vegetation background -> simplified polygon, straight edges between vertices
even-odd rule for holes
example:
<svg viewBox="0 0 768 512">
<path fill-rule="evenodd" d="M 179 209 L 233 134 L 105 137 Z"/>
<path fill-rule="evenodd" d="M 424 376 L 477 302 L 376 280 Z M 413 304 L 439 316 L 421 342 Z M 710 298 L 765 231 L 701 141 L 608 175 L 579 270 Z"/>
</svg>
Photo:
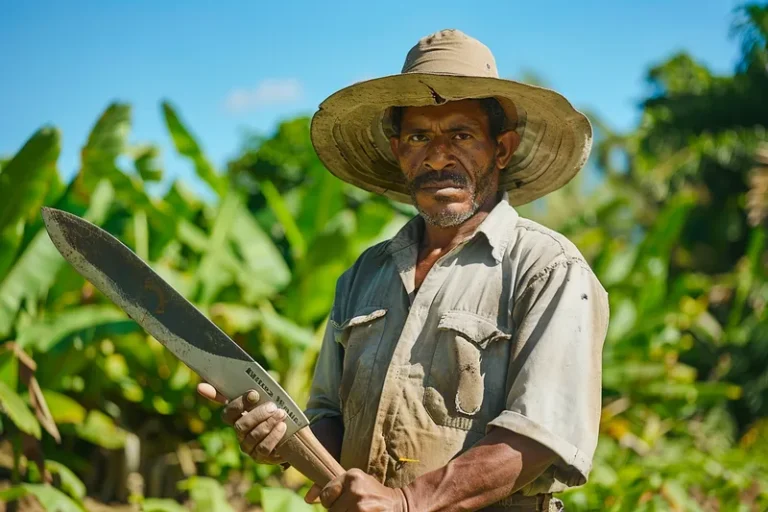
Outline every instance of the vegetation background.
<svg viewBox="0 0 768 512">
<path fill-rule="evenodd" d="M 204 200 L 176 181 L 164 195 L 146 192 L 163 177 L 156 145 L 130 145 L 131 105 L 114 103 L 97 119 L 82 146 L 80 168 L 73 180 L 64 183 L 57 168 L 61 133 L 49 125 L 32 134 L 20 150 L 0 163 L 0 510 L 289 511 L 313 510 L 300 499 L 308 485 L 301 475 L 255 464 L 240 453 L 234 433 L 219 420 L 218 407 L 197 397 L 197 377 L 63 262 L 41 225 L 40 206 L 49 205 L 81 215 L 120 238 L 257 359 L 303 404 L 337 278 L 367 246 L 392 235 L 414 211 L 342 184 L 322 167 L 310 146 L 307 117 L 284 121 L 268 136 L 251 136 L 226 169 L 214 169 L 173 103 L 163 101 L 160 112 L 173 143 L 216 199 Z M 652 92 L 644 101 L 641 122 L 627 133 L 613 133 L 591 114 L 598 140 L 590 164 L 600 171 L 599 184 L 584 183 L 584 175 L 545 199 L 521 208 L 519 212 L 569 236 L 585 254 L 610 294 L 612 318 L 604 355 L 604 402 L 599 446 L 589 484 L 561 495 L 568 510 L 768 511 L 768 253 L 766 249 L 768 206 L 768 3 L 745 4 L 734 16 L 734 33 L 741 44 L 742 61 L 732 74 L 717 76 L 685 54 L 676 54 L 646 73 Z"/>
</svg>

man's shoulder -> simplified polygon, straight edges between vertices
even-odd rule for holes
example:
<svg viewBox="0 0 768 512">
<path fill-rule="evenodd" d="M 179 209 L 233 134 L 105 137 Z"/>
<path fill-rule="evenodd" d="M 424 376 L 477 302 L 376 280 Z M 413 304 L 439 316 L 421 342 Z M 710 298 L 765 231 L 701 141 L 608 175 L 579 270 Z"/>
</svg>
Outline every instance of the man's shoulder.
<svg viewBox="0 0 768 512">
<path fill-rule="evenodd" d="M 366 273 L 372 270 L 378 269 L 389 256 L 389 249 L 392 239 L 387 239 L 369 246 L 362 251 L 351 266 L 345 272 L 345 274 L 351 274 Z"/>
<path fill-rule="evenodd" d="M 341 275 L 338 280 L 337 288 L 341 291 L 348 292 L 351 287 L 359 284 L 374 275 L 382 266 L 388 256 L 388 249 L 391 239 L 387 239 L 370 246 L 365 249 L 356 259 Z"/>
<path fill-rule="evenodd" d="M 589 268 L 587 261 L 577 246 L 565 235 L 528 218 L 519 217 L 512 230 L 511 241 L 508 245 L 507 257 L 518 269 L 520 277 L 531 278 L 558 265 L 571 264 L 577 264 Z"/>
<path fill-rule="evenodd" d="M 513 235 L 514 243 L 510 246 L 511 251 L 517 250 L 524 254 L 533 254 L 555 258 L 559 257 L 584 259 L 583 255 L 575 244 L 563 234 L 528 218 L 519 217 L 513 229 Z"/>
</svg>

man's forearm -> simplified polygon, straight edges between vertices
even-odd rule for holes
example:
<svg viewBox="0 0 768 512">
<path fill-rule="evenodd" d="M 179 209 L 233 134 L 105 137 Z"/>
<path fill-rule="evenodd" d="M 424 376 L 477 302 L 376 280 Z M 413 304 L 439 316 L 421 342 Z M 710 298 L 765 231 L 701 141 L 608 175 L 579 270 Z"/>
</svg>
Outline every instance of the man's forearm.
<svg viewBox="0 0 768 512">
<path fill-rule="evenodd" d="M 341 449 L 344 430 L 343 423 L 341 417 L 326 417 L 311 425 L 311 429 L 314 435 L 332 456 L 338 461 L 340 460 Z"/>
<path fill-rule="evenodd" d="M 549 449 L 530 439 L 500 428 L 496 428 L 472 448 L 443 467 L 421 476 L 403 489 L 409 504 L 409 512 L 446 512 L 482 508 L 498 501 L 515 492 L 535 479 L 555 461 L 556 457 Z"/>
</svg>

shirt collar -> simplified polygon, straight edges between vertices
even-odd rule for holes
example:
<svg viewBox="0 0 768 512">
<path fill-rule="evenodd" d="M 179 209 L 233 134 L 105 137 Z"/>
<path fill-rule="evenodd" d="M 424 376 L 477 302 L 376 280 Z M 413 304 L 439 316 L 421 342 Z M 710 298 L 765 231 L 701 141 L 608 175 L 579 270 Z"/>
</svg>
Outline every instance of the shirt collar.
<svg viewBox="0 0 768 512">
<path fill-rule="evenodd" d="M 509 198 L 508 193 L 504 191 L 501 199 L 485 219 L 478 227 L 473 236 L 480 232 L 485 235 L 492 249 L 492 255 L 497 262 L 501 262 L 508 246 L 512 239 L 513 231 L 519 217 L 518 213 L 509 203 Z"/>
<path fill-rule="evenodd" d="M 500 200 L 497 204 L 469 238 L 473 239 L 480 233 L 484 234 L 490 246 L 492 255 L 497 262 L 501 262 L 504 254 L 511 240 L 514 225 L 519 217 L 518 213 L 509 203 L 508 193 L 504 191 Z M 424 219 L 418 214 L 406 223 L 389 242 L 386 248 L 387 252 L 391 255 L 414 245 L 418 245 L 424 229 Z"/>
</svg>

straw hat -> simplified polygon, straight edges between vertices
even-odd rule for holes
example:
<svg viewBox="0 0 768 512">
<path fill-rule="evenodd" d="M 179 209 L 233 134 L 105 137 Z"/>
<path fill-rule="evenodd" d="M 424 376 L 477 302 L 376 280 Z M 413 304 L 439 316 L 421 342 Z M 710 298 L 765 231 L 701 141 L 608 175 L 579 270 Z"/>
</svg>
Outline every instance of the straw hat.
<svg viewBox="0 0 768 512">
<path fill-rule="evenodd" d="M 447 101 L 475 98 L 495 97 L 506 112 L 507 128 L 519 132 L 521 141 L 508 166 L 501 171 L 499 186 L 508 192 L 510 205 L 521 205 L 541 197 L 563 186 L 576 175 L 586 162 L 592 143 L 592 130 L 588 119 L 559 94 L 548 89 L 499 78 L 494 56 L 485 45 L 457 30 L 442 30 L 421 39 L 408 53 L 401 73 L 356 83 L 333 94 L 322 103 L 312 120 L 310 137 L 321 162 L 338 178 L 366 190 L 381 194 L 407 204 L 413 203 L 404 177 L 390 148 L 389 137 L 394 134 L 390 120 L 391 107 L 438 105 Z"/>
</svg>

